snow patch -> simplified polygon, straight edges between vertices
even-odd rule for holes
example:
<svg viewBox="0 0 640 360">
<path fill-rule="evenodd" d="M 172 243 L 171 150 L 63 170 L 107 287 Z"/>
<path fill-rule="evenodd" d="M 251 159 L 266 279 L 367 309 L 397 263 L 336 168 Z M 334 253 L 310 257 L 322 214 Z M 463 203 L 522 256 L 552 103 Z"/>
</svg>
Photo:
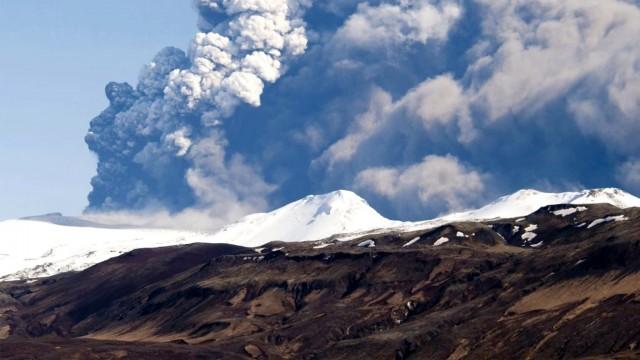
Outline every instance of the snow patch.
<svg viewBox="0 0 640 360">
<path fill-rule="evenodd" d="M 253 256 L 251 257 L 247 256 L 242 258 L 244 259 L 242 260 L 247 261 L 259 262 L 263 260 L 264 260 L 265 257 L 263 256 Z"/>
<path fill-rule="evenodd" d="M 629 220 L 626 216 L 622 215 L 617 215 L 619 216 L 611 216 L 604 218 L 597 219 L 595 220 L 587 226 L 587 229 L 590 229 L 601 224 L 607 223 L 610 222 L 617 222 Z"/>
<path fill-rule="evenodd" d="M 406 247 L 410 246 L 414 244 L 420 240 L 420 237 L 416 237 L 414 238 L 403 245 L 402 247 Z"/>
<path fill-rule="evenodd" d="M 436 241 L 433 246 L 440 246 L 449 242 L 449 239 L 446 237 L 442 237 L 437 240 Z"/>
<path fill-rule="evenodd" d="M 331 243 L 323 243 L 325 244 L 322 244 L 314 246 L 313 245 L 313 249 L 322 249 L 328 247 L 332 245 Z"/>
<path fill-rule="evenodd" d="M 575 214 L 575 213 L 579 212 L 583 212 L 588 210 L 588 208 L 583 206 L 579 206 L 579 207 L 563 209 L 554 211 L 553 214 L 557 216 L 561 216 L 564 217 Z"/>
<path fill-rule="evenodd" d="M 372 248 L 376 246 L 375 242 L 372 240 L 367 240 L 362 242 L 357 245 L 359 247 L 363 247 Z"/>
<path fill-rule="evenodd" d="M 526 232 L 520 237 L 526 242 L 530 242 L 537 237 L 537 234 L 533 232 Z"/>
</svg>

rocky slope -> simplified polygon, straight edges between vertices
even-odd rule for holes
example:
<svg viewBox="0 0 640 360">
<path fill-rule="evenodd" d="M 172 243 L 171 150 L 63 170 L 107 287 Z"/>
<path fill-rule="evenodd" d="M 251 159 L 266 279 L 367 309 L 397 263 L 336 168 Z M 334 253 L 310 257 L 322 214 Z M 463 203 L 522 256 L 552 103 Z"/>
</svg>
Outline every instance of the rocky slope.
<svg viewBox="0 0 640 360">
<path fill-rule="evenodd" d="M 568 359 L 638 358 L 640 310 L 640 208 L 621 209 L 607 204 L 547 205 L 527 216 L 485 221 L 451 223 L 424 229 L 381 232 L 346 241 L 327 240 L 298 243 L 273 242 L 258 250 L 230 245 L 200 244 L 133 251 L 78 273 L 70 273 L 40 280 L 3 283 L 0 287 L 0 353 L 0 359 L 53 359 L 66 358 L 95 359 L 422 359 Z"/>
</svg>

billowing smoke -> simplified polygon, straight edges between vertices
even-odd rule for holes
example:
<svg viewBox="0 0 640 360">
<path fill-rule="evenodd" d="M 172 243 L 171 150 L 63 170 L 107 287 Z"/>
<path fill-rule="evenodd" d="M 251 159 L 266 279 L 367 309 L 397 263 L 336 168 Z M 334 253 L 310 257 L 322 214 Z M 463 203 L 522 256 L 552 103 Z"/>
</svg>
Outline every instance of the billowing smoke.
<svg viewBox="0 0 640 360">
<path fill-rule="evenodd" d="M 300 17 L 300 2 L 283 0 L 268 1 L 248 0 L 199 0 L 197 5 L 201 14 L 200 31 L 195 37 L 189 55 L 191 66 L 185 69 L 175 68 L 170 72 L 166 84 L 162 84 L 167 105 L 178 107 L 178 111 L 200 111 L 204 113 L 206 125 L 214 125 L 222 118 L 229 117 L 241 102 L 260 107 L 260 100 L 264 87 L 264 82 L 274 83 L 282 75 L 286 62 L 289 58 L 303 54 L 307 46 L 307 41 L 304 25 Z M 231 17 L 222 23 L 215 22 L 221 13 Z"/>
<path fill-rule="evenodd" d="M 116 211 L 153 212 L 159 222 L 221 223 L 250 212 L 272 208 L 306 195 L 344 188 L 355 190 L 387 216 L 417 219 L 471 206 L 526 186 L 558 191 L 583 187 L 621 186 L 631 190 L 640 189 L 640 143 L 634 139 L 640 128 L 640 44 L 634 39 L 640 30 L 640 6 L 637 1 L 609 0 L 333 0 L 199 0 L 195 3 L 200 16 L 198 31 L 187 54 L 176 48 L 163 49 L 142 71 L 138 85 L 108 84 L 106 93 L 111 105 L 92 121 L 87 143 L 99 157 L 98 174 L 93 180 L 89 211 Z"/>
<path fill-rule="evenodd" d="M 228 144 L 222 124 L 242 104 L 259 107 L 265 83 L 275 83 L 286 70 L 288 61 L 306 52 L 307 40 L 302 14 L 308 3 L 304 0 L 200 0 L 195 3 L 200 16 L 199 29 L 187 54 L 176 48 L 165 48 L 143 69 L 136 89 L 127 84 L 110 83 L 105 90 L 110 106 L 92 121 L 86 141 L 90 149 L 98 155 L 98 174 L 92 181 L 89 210 L 146 210 L 160 208 L 175 212 L 194 207 L 231 218 L 267 207 L 266 197 L 274 188 L 262 179 L 258 169 L 246 163 L 241 155 L 227 153 Z"/>
</svg>

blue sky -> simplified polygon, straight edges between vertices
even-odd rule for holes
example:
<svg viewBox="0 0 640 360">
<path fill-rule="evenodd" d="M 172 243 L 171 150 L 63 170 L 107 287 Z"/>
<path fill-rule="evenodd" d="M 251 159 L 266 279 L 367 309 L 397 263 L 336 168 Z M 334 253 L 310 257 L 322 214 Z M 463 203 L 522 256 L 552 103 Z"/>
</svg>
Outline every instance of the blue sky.
<svg viewBox="0 0 640 360">
<path fill-rule="evenodd" d="M 86 196 L 90 189 L 89 181 L 95 171 L 95 160 L 83 140 L 90 119 L 108 104 L 104 96 L 104 85 L 111 80 L 135 81 L 142 66 L 161 48 L 171 44 L 185 48 L 194 34 L 196 13 L 187 1 L 163 0 L 118 0 L 102 1 L 62 0 L 53 2 L 33 0 L 11 0 L 0 2 L 0 43 L 2 47 L 0 60 L 0 219 L 57 211 L 73 214 L 79 214 L 87 204 Z"/>
<path fill-rule="evenodd" d="M 45 8 L 33 1 L 5 2 L 0 6 L 0 38 L 5 50 L 0 60 L 1 219 L 56 210 L 77 214 L 88 203 L 90 211 L 167 216 L 219 225 L 252 212 L 269 210 L 305 196 L 343 189 L 356 191 L 387 217 L 411 220 L 428 218 L 445 212 L 480 206 L 496 197 L 524 188 L 557 191 L 616 186 L 635 193 L 640 191 L 640 47 L 640 5 L 637 0 L 346 0 L 237 0 L 157 1 L 62 1 Z"/>
</svg>

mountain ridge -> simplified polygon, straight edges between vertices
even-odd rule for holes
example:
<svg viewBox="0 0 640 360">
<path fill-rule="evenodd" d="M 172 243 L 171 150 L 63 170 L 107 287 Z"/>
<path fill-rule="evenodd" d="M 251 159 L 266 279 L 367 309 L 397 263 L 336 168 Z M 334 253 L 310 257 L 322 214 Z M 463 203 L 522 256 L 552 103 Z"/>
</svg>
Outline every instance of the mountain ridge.
<svg viewBox="0 0 640 360">
<path fill-rule="evenodd" d="M 0 222 L 0 259 L 0 281 L 48 276 L 68 271 L 78 271 L 113 257 L 138 248 L 149 248 L 196 243 L 224 243 L 248 247 L 257 247 L 273 241 L 290 242 L 327 240 L 332 241 L 343 241 L 375 234 L 395 232 L 402 233 L 429 229 L 455 222 L 484 221 L 499 218 L 514 218 L 530 214 L 542 207 L 564 203 L 577 205 L 599 203 L 606 203 L 622 208 L 640 206 L 640 199 L 619 189 L 605 188 L 563 193 L 548 193 L 527 189 L 502 197 L 482 208 L 418 222 L 406 222 L 391 220 L 382 216 L 363 199 L 351 191 L 341 190 L 321 195 L 310 195 L 267 213 L 252 214 L 213 233 L 160 229 L 135 228 L 99 224 L 82 219 L 51 214 L 23 219 Z"/>
<path fill-rule="evenodd" d="M 527 215 L 544 206 L 565 204 L 580 205 L 603 203 L 609 204 L 619 208 L 640 207 L 640 198 L 634 196 L 620 189 L 614 188 L 597 188 L 571 192 L 562 192 L 556 193 L 544 192 L 532 189 L 524 189 L 501 197 L 485 206 L 478 209 L 444 216 L 443 218 L 455 219 L 459 217 L 464 217 L 468 219 L 487 220 L 493 218 L 513 218 Z"/>
</svg>

